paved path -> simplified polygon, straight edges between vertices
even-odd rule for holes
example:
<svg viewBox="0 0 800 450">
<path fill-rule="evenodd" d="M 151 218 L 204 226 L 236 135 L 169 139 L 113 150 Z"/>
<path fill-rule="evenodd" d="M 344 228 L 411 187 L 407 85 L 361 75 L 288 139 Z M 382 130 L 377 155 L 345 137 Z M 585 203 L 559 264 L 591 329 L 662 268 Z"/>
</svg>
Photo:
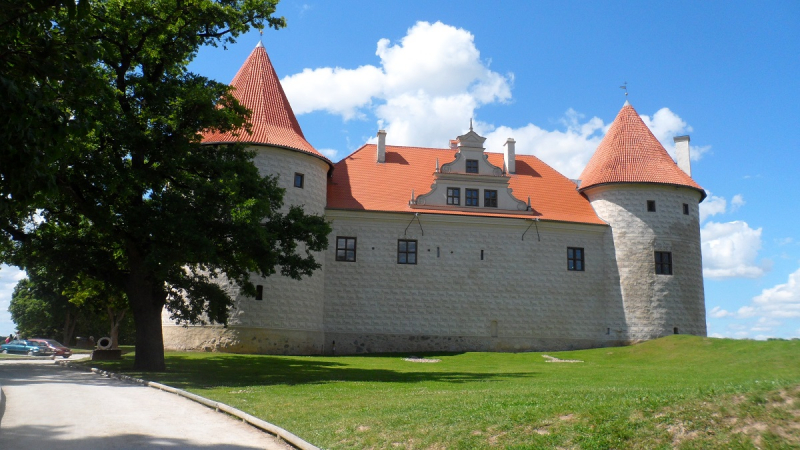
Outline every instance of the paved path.
<svg viewBox="0 0 800 450">
<path fill-rule="evenodd" d="M 0 359 L 0 384 L 6 396 L 5 408 L 0 409 L 0 448 L 17 450 L 32 449 L 120 449 L 135 448 L 264 449 L 290 449 L 283 442 L 246 424 L 181 397 L 151 388 L 109 379 L 87 372 L 76 371 L 58 366 L 48 359 L 20 361 Z"/>
</svg>

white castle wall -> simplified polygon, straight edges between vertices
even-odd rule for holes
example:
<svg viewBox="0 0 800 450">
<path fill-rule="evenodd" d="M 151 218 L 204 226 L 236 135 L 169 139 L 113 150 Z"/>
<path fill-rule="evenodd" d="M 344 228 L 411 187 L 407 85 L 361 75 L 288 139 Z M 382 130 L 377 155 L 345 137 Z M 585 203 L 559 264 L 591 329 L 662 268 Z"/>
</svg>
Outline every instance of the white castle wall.
<svg viewBox="0 0 800 450">
<path fill-rule="evenodd" d="M 325 291 L 326 351 L 331 352 L 334 340 L 337 353 L 440 350 L 517 350 L 566 349 L 618 344 L 625 340 L 625 320 L 620 301 L 609 301 L 609 280 L 619 290 L 615 275 L 606 270 L 610 230 L 608 226 L 538 222 L 539 239 L 533 222 L 522 220 L 439 215 L 421 215 L 422 230 L 412 214 L 391 214 L 328 210 L 333 229 L 330 240 L 333 244 L 337 236 L 357 237 L 357 262 L 335 261 L 335 243 L 326 254 Z M 397 264 L 397 239 L 418 239 L 418 265 Z M 567 270 L 567 247 L 585 248 L 586 271 L 580 272 Z"/>
<path fill-rule="evenodd" d="M 319 353 L 323 342 L 323 328 L 324 277 L 322 267 L 312 276 L 297 280 L 282 276 L 278 267 L 278 272 L 269 278 L 253 276 L 252 280 L 254 284 L 263 286 L 264 298 L 260 301 L 240 295 L 236 286 L 230 286 L 231 293 L 235 298 L 235 305 L 230 313 L 228 329 L 220 326 L 178 327 L 170 321 L 167 312 L 163 316 L 165 347 L 177 349 L 199 349 L 241 352 L 259 352 L 297 354 Z M 302 205 L 307 213 L 324 214 L 326 198 L 328 164 L 318 158 L 298 152 L 278 148 L 257 146 L 250 149 L 257 151 L 254 162 L 261 174 L 278 176 L 278 185 L 285 189 L 284 204 L 280 211 L 286 213 L 291 205 Z M 295 173 L 304 173 L 304 188 L 298 188 L 293 186 Z M 324 267 L 325 255 L 318 252 L 315 257 Z"/>
<path fill-rule="evenodd" d="M 622 297 L 630 340 L 647 340 L 673 333 L 676 327 L 679 333 L 706 336 L 706 326 L 699 221 L 699 192 L 690 188 L 650 184 L 616 184 L 594 187 L 585 191 L 599 217 L 611 224 L 615 256 L 609 263 L 613 272 L 615 266 L 619 274 Z M 672 251 L 673 275 L 655 275 L 654 251 Z M 647 200 L 656 201 L 656 212 L 647 212 Z M 683 203 L 689 206 L 689 215 L 683 214 Z"/>
</svg>

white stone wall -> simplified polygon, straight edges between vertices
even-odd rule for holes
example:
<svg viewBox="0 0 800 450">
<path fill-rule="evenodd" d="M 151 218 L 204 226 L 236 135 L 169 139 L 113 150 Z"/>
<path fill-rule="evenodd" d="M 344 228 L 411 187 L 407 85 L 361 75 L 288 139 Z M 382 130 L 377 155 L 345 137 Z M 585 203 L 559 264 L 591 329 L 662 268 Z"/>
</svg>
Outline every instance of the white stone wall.
<svg viewBox="0 0 800 450">
<path fill-rule="evenodd" d="M 326 202 L 328 164 L 320 159 L 304 153 L 274 147 L 252 146 L 249 148 L 256 152 L 254 163 L 262 176 L 270 175 L 278 177 L 278 185 L 286 190 L 284 197 L 284 206 L 281 212 L 287 212 L 290 205 L 302 205 L 307 213 L 324 214 Z M 304 173 L 304 188 L 297 188 L 293 186 L 295 173 Z"/>
<path fill-rule="evenodd" d="M 165 311 L 164 318 L 165 345 L 169 348 L 185 349 L 189 348 L 231 351 L 298 354 L 319 352 L 323 341 L 324 269 L 319 269 L 312 276 L 297 280 L 282 276 L 278 267 L 277 273 L 267 278 L 262 278 L 254 275 L 251 279 L 254 284 L 263 286 L 263 300 L 242 296 L 236 286 L 228 286 L 235 299 L 235 305 L 230 312 L 228 329 L 214 326 L 198 327 L 174 327 Z M 298 152 L 278 148 L 258 146 L 250 148 L 256 151 L 254 163 L 262 175 L 278 176 L 278 185 L 285 189 L 284 204 L 280 211 L 286 213 L 291 205 L 303 206 L 307 213 L 324 214 L 326 198 L 328 164 L 318 158 Z M 294 188 L 294 173 L 304 173 L 304 188 Z M 324 267 L 325 253 L 316 253 L 315 257 Z"/>
<path fill-rule="evenodd" d="M 333 229 L 331 243 L 339 236 L 357 237 L 357 262 L 335 261 L 335 244 L 326 252 L 325 309 L 326 349 L 338 338 L 336 352 L 422 350 L 521 350 L 586 347 L 611 344 L 623 340 L 624 317 L 620 302 L 608 302 L 608 275 L 604 266 L 607 259 L 608 226 L 538 222 L 538 234 L 531 221 L 420 214 L 421 227 L 411 214 L 388 214 L 328 210 Z M 397 264 L 397 239 L 418 239 L 418 263 L 414 265 Z M 584 247 L 586 271 L 567 271 L 567 247 Z M 492 336 L 493 321 L 496 325 L 496 337 Z"/>
<path fill-rule="evenodd" d="M 615 184 L 590 188 L 586 192 L 597 214 L 611 225 L 615 255 L 609 262 L 609 271 L 618 273 L 630 340 L 651 339 L 673 333 L 676 327 L 681 334 L 706 335 L 706 328 L 699 221 L 699 192 L 688 188 L 648 184 Z M 655 274 L 654 251 L 672 252 L 673 275 Z M 647 212 L 647 200 L 656 201 L 656 212 Z M 683 213 L 683 204 L 689 205 L 689 215 Z"/>
</svg>

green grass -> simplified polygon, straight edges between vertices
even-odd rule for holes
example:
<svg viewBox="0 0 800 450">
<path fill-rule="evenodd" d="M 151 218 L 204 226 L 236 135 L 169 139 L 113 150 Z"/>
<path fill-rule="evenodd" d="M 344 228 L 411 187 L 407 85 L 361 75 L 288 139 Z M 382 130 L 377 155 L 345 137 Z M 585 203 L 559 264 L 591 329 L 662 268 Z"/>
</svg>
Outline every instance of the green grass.
<svg viewBox="0 0 800 450">
<path fill-rule="evenodd" d="M 172 385 L 228 404 L 276 424 L 323 448 L 588 448 L 800 448 L 800 341 L 743 341 L 682 336 L 674 336 L 627 347 L 546 354 L 583 363 L 547 363 L 540 353 L 493 353 L 425 354 L 441 363 L 411 363 L 396 355 L 321 357 L 294 357 L 208 353 L 168 353 L 168 373 L 132 373 L 132 355 L 125 355 L 122 362 L 95 362 L 91 364 Z"/>
</svg>

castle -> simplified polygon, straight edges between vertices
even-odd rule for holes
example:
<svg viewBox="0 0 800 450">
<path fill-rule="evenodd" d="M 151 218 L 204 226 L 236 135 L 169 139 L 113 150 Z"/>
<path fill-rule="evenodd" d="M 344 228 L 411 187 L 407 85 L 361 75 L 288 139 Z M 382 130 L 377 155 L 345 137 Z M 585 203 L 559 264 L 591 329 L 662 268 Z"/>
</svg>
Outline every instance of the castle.
<svg viewBox="0 0 800 450">
<path fill-rule="evenodd" d="M 366 144 L 334 165 L 306 141 L 263 46 L 258 44 L 232 81 L 237 99 L 252 110 L 252 134 L 208 133 L 203 140 L 210 145 L 244 141 L 256 154 L 254 162 L 262 174 L 278 175 L 287 205 L 302 205 L 307 212 L 324 215 L 332 225 L 329 248 L 316 256 L 323 266 L 312 276 L 299 280 L 278 276 L 253 279 L 259 291 L 257 298 L 241 296 L 235 286 L 228 287 L 235 300 L 227 329 L 217 325 L 180 327 L 164 316 L 164 340 L 166 348 L 277 354 L 344 354 L 382 352 L 562 350 L 620 345 L 676 333 L 706 336 L 699 219 L 699 204 L 707 194 L 690 176 L 689 136 L 675 138 L 678 163 L 674 161 L 626 101 L 578 181 L 568 179 L 534 156 L 517 155 L 513 138 L 500 149 L 483 149 L 484 138 L 471 129 L 442 149 L 391 146 L 384 131 L 378 131 L 377 144 Z"/>
</svg>

